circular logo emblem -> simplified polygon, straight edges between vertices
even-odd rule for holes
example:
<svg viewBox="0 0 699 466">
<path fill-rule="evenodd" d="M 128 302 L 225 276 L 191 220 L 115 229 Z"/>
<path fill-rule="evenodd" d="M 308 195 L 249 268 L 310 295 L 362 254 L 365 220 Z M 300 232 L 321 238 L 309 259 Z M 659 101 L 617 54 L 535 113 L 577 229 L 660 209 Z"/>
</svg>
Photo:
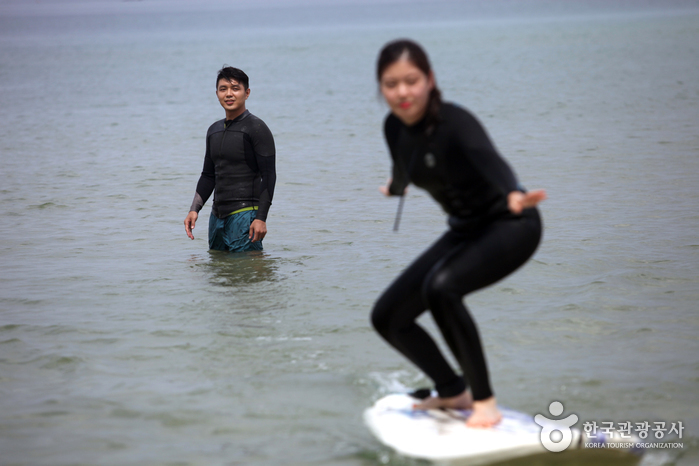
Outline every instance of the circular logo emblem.
<svg viewBox="0 0 699 466">
<path fill-rule="evenodd" d="M 424 157 L 424 159 L 425 165 L 429 168 L 433 168 L 436 164 L 436 160 L 435 156 L 431 153 L 426 153 Z"/>
<path fill-rule="evenodd" d="M 577 414 L 572 414 L 565 418 L 557 420 L 548 418 L 538 413 L 534 418 L 534 422 L 543 427 L 540 436 L 541 444 L 549 451 L 554 452 L 561 452 L 570 446 L 573 440 L 572 432 L 570 427 L 579 421 Z M 560 416 L 564 410 L 563 404 L 557 401 L 553 401 L 549 406 L 549 412 L 554 416 Z"/>
</svg>

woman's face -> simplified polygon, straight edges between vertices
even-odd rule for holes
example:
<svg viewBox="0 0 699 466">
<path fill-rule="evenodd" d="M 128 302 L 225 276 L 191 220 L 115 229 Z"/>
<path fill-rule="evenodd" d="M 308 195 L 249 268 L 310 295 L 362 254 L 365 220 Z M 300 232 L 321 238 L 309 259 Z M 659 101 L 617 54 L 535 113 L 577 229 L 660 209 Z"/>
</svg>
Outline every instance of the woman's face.
<svg viewBox="0 0 699 466">
<path fill-rule="evenodd" d="M 407 59 L 402 58 L 387 67 L 381 76 L 380 87 L 382 94 L 394 115 L 407 125 L 412 125 L 420 121 L 426 113 L 430 93 L 435 86 L 433 74 L 427 75 Z"/>
</svg>

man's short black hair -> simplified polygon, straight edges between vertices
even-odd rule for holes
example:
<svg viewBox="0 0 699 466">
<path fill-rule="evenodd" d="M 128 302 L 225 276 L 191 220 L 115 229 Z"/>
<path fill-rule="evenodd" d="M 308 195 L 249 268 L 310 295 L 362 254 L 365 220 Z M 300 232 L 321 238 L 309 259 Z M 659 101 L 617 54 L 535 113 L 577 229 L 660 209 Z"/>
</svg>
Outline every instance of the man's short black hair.
<svg viewBox="0 0 699 466">
<path fill-rule="evenodd" d="M 218 76 L 216 82 L 216 88 L 218 88 L 219 81 L 223 79 L 229 82 L 236 81 L 244 86 L 244 89 L 248 90 L 249 84 L 249 79 L 247 75 L 240 69 L 224 65 L 224 67 L 218 72 Z"/>
</svg>

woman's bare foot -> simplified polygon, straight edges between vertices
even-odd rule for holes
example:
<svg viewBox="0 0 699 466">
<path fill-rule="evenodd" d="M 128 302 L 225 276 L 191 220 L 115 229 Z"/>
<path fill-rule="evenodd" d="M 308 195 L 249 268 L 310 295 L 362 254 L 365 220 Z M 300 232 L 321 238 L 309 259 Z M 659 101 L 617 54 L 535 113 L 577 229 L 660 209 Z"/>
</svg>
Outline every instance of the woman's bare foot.
<svg viewBox="0 0 699 466">
<path fill-rule="evenodd" d="M 483 400 L 473 402 L 473 412 L 466 422 L 467 427 L 484 428 L 489 428 L 499 423 L 502 417 L 502 415 L 497 406 L 496 400 L 494 396 Z"/>
<path fill-rule="evenodd" d="M 465 391 L 462 393 L 454 397 L 443 398 L 439 397 L 433 397 L 431 396 L 414 405 L 414 409 L 419 410 L 424 410 L 445 408 L 452 409 L 471 409 L 473 402 L 470 392 Z"/>
</svg>

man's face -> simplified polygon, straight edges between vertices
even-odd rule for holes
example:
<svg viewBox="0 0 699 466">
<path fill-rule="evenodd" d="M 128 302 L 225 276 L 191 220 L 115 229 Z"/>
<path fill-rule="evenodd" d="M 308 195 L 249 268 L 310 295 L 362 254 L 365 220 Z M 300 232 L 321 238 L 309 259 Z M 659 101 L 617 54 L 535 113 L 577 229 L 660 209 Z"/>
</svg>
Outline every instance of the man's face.
<svg viewBox="0 0 699 466">
<path fill-rule="evenodd" d="M 234 80 L 228 81 L 224 79 L 219 79 L 216 94 L 221 105 L 226 111 L 227 115 L 237 115 L 241 113 L 245 110 L 245 102 L 250 93 L 250 89 L 245 89 L 242 84 Z"/>
</svg>

